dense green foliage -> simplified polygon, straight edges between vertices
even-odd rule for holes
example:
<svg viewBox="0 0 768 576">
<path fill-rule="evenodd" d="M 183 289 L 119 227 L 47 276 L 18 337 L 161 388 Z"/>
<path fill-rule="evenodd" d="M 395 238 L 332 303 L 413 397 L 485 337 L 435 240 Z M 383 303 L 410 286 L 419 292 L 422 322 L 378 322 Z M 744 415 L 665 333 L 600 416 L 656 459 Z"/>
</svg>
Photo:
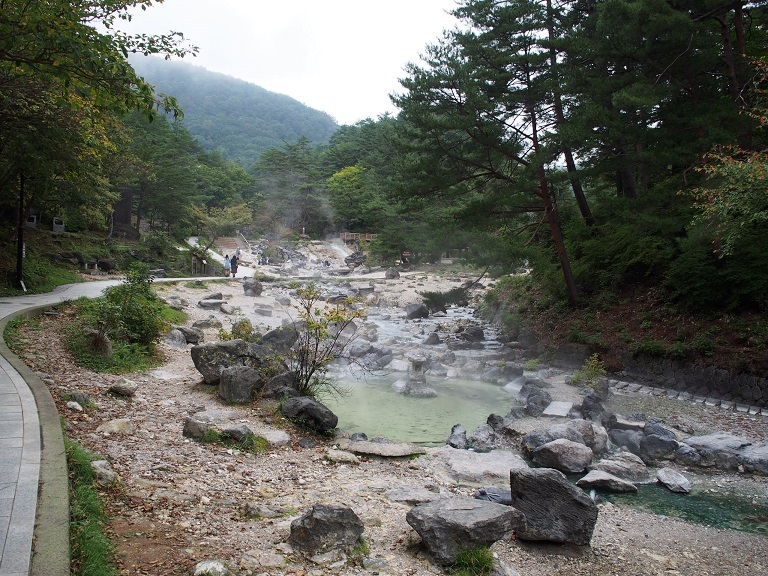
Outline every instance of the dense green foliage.
<svg viewBox="0 0 768 576">
<path fill-rule="evenodd" d="M 225 157 L 247 167 L 254 163 L 264 151 L 304 137 L 315 144 L 325 144 L 339 126 L 327 113 L 309 108 L 291 97 L 269 91 L 256 85 L 182 62 L 139 57 L 129 60 L 137 71 L 162 92 L 173 94 L 184 111 L 183 124 L 207 151 L 222 151 Z"/>
</svg>

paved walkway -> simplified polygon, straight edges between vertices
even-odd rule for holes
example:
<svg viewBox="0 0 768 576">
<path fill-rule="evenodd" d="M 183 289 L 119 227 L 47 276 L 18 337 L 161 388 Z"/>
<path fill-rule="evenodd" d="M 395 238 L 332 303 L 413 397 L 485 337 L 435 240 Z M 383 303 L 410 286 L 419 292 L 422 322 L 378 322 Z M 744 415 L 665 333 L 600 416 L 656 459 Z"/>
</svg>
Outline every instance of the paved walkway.
<svg viewBox="0 0 768 576">
<path fill-rule="evenodd" d="M 0 298 L 0 576 L 64 576 L 69 574 L 68 503 L 68 476 L 59 416 L 54 402 L 44 383 L 5 346 L 2 334 L 8 321 L 28 311 L 83 297 L 99 297 L 107 286 L 118 284 L 120 280 L 107 280 L 61 286 L 47 294 Z M 173 278 L 155 280 L 164 281 L 192 280 Z"/>
</svg>

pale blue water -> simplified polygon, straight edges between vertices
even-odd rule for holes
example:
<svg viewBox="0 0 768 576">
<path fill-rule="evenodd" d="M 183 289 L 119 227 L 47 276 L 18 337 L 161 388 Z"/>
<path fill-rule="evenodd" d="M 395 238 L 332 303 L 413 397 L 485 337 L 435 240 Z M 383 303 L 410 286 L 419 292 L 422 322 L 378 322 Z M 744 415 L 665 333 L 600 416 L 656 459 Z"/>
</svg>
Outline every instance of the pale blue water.
<svg viewBox="0 0 768 576">
<path fill-rule="evenodd" d="M 438 395 L 434 398 L 410 398 L 392 391 L 391 384 L 398 378 L 393 375 L 386 377 L 346 378 L 342 382 L 351 392 L 343 398 L 331 399 L 326 398 L 322 401 L 339 417 L 338 427 L 350 433 L 363 432 L 369 437 L 382 436 L 394 441 L 404 441 L 427 445 L 443 445 L 449 436 L 453 425 L 459 423 L 470 433 L 479 425 L 485 423 L 491 413 L 506 415 L 513 406 L 517 405 L 513 397 L 498 385 L 468 380 L 427 378 L 428 385 L 436 390 Z M 403 373 L 397 377 L 406 378 Z"/>
</svg>

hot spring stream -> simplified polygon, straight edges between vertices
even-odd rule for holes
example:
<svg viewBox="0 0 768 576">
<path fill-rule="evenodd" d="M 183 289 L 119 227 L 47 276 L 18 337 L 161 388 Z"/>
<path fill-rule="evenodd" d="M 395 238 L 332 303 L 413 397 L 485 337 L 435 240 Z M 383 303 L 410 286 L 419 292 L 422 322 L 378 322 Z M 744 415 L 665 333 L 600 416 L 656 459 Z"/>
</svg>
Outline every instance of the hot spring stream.
<svg viewBox="0 0 768 576">
<path fill-rule="evenodd" d="M 393 390 L 392 383 L 405 377 L 405 371 L 388 370 L 354 376 L 341 370 L 333 377 L 349 392 L 342 398 L 325 398 L 324 402 L 339 418 L 339 427 L 350 433 L 363 432 L 370 438 L 380 436 L 396 442 L 410 442 L 428 446 L 444 446 L 454 424 L 461 424 L 469 432 L 485 422 L 490 413 L 505 415 L 518 404 L 515 397 L 496 384 L 466 379 L 427 376 L 427 384 L 438 392 L 434 398 L 417 398 L 405 396 Z M 768 535 L 768 506 L 764 492 L 765 484 L 757 481 L 744 487 L 738 482 L 729 485 L 703 473 L 695 476 L 686 470 L 686 475 L 694 480 L 694 490 L 688 495 L 676 494 L 655 484 L 638 485 L 638 493 L 629 495 L 603 494 L 603 498 L 619 506 L 628 506 L 711 526 Z M 375 320 L 380 341 L 399 350 L 402 357 L 414 354 L 427 356 L 439 354 L 444 345 L 427 347 L 422 344 L 425 334 L 433 330 L 440 320 L 433 319 L 425 320 L 417 331 L 410 323 L 384 316 Z M 492 358 L 500 343 L 487 340 L 484 350 L 463 351 L 467 356 Z M 449 316 L 455 318 L 472 316 L 466 311 L 449 311 Z"/>
</svg>

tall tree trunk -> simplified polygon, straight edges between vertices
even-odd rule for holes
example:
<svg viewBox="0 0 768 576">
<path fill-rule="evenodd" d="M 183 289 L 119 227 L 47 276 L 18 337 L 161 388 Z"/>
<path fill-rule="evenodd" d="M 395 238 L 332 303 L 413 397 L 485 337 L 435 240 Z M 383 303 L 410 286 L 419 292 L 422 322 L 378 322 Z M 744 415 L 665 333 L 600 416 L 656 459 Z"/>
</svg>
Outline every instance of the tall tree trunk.
<svg viewBox="0 0 768 576">
<path fill-rule="evenodd" d="M 629 161 L 629 157 L 625 145 L 618 146 L 618 165 L 616 177 L 617 196 L 629 198 L 637 198 L 637 189 L 636 180 L 633 168 Z"/>
<path fill-rule="evenodd" d="M 552 74 L 555 118 L 558 126 L 562 126 L 564 122 L 564 112 L 561 94 L 557 60 L 557 52 L 554 45 L 555 38 L 554 25 L 554 16 L 551 0 L 547 0 L 546 4 L 547 10 L 547 26 L 549 42 L 550 69 Z M 569 146 L 563 145 L 562 149 L 566 162 L 566 166 L 573 193 L 583 219 L 588 226 L 592 226 L 595 222 L 584 193 L 577 171 L 572 151 Z"/>
<path fill-rule="evenodd" d="M 578 292 L 560 227 L 549 190 L 545 169 L 539 155 L 540 151 L 540 144 L 538 134 L 536 112 L 533 102 L 529 102 L 528 107 L 531 120 L 531 134 L 533 149 L 537 159 L 538 165 L 536 169 L 539 181 L 539 190 L 538 194 L 543 201 L 545 212 L 557 253 L 560 265 L 565 281 L 569 304 L 574 307 L 578 301 Z M 528 80 L 530 86 L 530 76 Z"/>
</svg>

